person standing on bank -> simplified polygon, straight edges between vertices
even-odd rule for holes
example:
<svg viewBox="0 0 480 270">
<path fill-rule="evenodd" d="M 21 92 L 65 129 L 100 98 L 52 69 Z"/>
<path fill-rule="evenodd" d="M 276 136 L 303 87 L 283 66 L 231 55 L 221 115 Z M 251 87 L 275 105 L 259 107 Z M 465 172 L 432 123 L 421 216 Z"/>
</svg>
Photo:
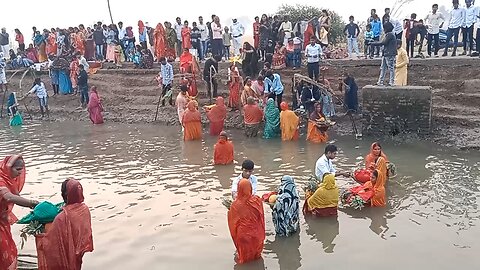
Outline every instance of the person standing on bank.
<svg viewBox="0 0 480 270">
<path fill-rule="evenodd" d="M 281 81 L 281 79 L 280 75 L 269 70 L 266 74 L 265 76 L 264 85 L 265 90 L 264 92 L 268 97 L 273 99 L 277 101 L 277 106 L 280 110 L 284 89 L 284 87 Z"/>
<path fill-rule="evenodd" d="M 173 106 L 173 100 L 171 92 L 169 97 L 166 97 L 167 91 L 171 90 L 174 77 L 173 68 L 171 64 L 167 62 L 166 58 L 161 56 L 160 60 L 161 64 L 161 70 L 160 74 L 162 83 L 162 106 L 165 106 L 165 99 L 168 99 L 171 106 Z"/>
<path fill-rule="evenodd" d="M 407 51 L 402 47 L 402 42 L 401 40 L 397 40 L 397 53 L 395 69 L 395 85 L 398 86 L 406 86 L 407 84 L 408 70 L 409 59 Z"/>
<path fill-rule="evenodd" d="M 463 47 L 464 51 L 463 51 L 462 55 L 467 55 L 467 44 L 469 45 L 468 48 L 468 56 L 471 56 L 473 48 L 473 34 L 478 13 L 479 13 L 477 8 L 472 4 L 472 0 L 466 0 L 465 18 L 464 22 L 462 26 L 462 31 Z"/>
<path fill-rule="evenodd" d="M 178 17 L 176 19 L 176 24 L 174 25 L 174 29 L 177 36 L 176 52 L 177 56 L 179 56 L 181 55 L 183 51 L 182 40 L 182 31 L 184 27 L 184 24 L 182 24 L 181 19 L 182 18 Z"/>
<path fill-rule="evenodd" d="M 349 177 L 352 175 L 348 172 L 337 172 L 333 164 L 332 160 L 336 158 L 337 153 L 338 149 L 337 146 L 333 145 L 334 144 L 330 144 L 325 147 L 325 149 L 324 153 L 317 161 L 315 167 L 315 175 L 318 180 L 323 180 L 323 176 L 326 174 L 333 174 L 335 177 L 340 176 Z"/>
<path fill-rule="evenodd" d="M 218 85 L 217 80 L 215 76 L 218 72 L 218 62 L 220 62 L 222 58 L 222 56 L 221 55 L 217 55 L 207 59 L 205 62 L 203 73 L 203 79 L 206 81 L 207 85 L 207 94 L 209 98 L 215 98 L 217 97 L 217 93 Z"/>
<path fill-rule="evenodd" d="M 438 4 L 434 4 L 432 7 L 432 11 L 426 16 L 425 21 L 427 28 L 428 35 L 427 42 L 427 53 L 430 58 L 432 54 L 432 45 L 433 45 L 435 57 L 438 57 L 439 45 L 439 32 L 442 27 L 443 29 L 443 24 L 445 19 L 442 13 L 438 12 Z"/>
<path fill-rule="evenodd" d="M 465 18 L 465 9 L 459 7 L 459 0 L 454 0 L 452 1 L 453 5 L 453 9 L 450 13 L 450 19 L 448 27 L 447 34 L 446 43 L 444 52 L 442 56 L 448 56 L 448 51 L 450 42 L 453 36 L 454 49 L 453 50 L 452 57 L 456 56 L 456 53 L 458 42 L 460 28 L 461 28 L 464 22 Z"/>
<path fill-rule="evenodd" d="M 79 66 L 78 84 L 78 88 L 80 93 L 81 99 L 81 107 L 85 109 L 89 102 L 88 83 L 88 75 L 83 65 L 81 63 Z"/>
<path fill-rule="evenodd" d="M 235 57 L 239 56 L 240 54 L 240 50 L 243 43 L 242 41 L 245 30 L 244 26 L 236 19 L 231 20 L 233 23 L 230 28 L 230 30 L 233 40 L 233 52 Z"/>
<path fill-rule="evenodd" d="M 3 53 L 6 58 L 9 54 L 10 47 L 9 46 L 9 35 L 6 31 L 6 28 L 3 27 L 1 30 L 0 35 L 0 52 L 4 52 Z M 12 60 L 14 59 L 9 59 Z"/>
<path fill-rule="evenodd" d="M 348 47 L 349 58 L 352 59 L 353 51 L 355 51 L 357 58 L 358 58 L 360 54 L 359 51 L 357 38 L 360 33 L 360 31 L 359 26 L 355 23 L 354 22 L 354 16 L 350 16 L 349 19 L 349 24 L 346 25 L 344 29 L 345 34 L 347 35 Z"/>
<path fill-rule="evenodd" d="M 310 44 L 306 47 L 305 51 L 305 55 L 307 59 L 307 63 L 308 75 L 312 80 L 318 81 L 320 73 L 320 59 L 323 54 L 322 50 L 321 45 L 316 43 L 316 37 L 314 36 L 310 38 Z"/>
<path fill-rule="evenodd" d="M 379 79 L 377 83 L 378 86 L 383 86 L 385 77 L 387 70 L 391 73 L 390 74 L 388 86 L 394 86 L 395 73 L 394 72 L 395 68 L 395 64 L 397 52 L 397 41 L 395 36 L 393 32 L 393 26 L 391 23 L 387 23 L 384 27 L 385 32 L 385 36 L 382 41 L 378 42 L 373 42 L 372 45 L 375 46 L 383 46 L 383 52 L 381 68 Z"/>
<path fill-rule="evenodd" d="M 36 78 L 34 82 L 34 86 L 31 89 L 27 94 L 27 95 L 20 99 L 21 100 L 25 99 L 28 95 L 32 94 L 36 94 L 38 98 L 39 101 L 40 109 L 42 115 L 42 119 L 44 118 L 44 114 L 46 111 L 47 117 L 49 117 L 48 100 L 48 96 L 47 91 L 44 84 L 41 80 L 40 78 Z"/>
</svg>

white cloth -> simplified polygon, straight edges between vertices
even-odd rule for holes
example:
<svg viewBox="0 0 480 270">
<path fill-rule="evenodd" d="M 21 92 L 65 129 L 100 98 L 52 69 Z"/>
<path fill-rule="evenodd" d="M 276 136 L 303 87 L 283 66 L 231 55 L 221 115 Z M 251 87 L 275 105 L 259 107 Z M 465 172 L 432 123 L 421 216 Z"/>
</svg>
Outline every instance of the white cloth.
<svg viewBox="0 0 480 270">
<path fill-rule="evenodd" d="M 118 29 L 118 36 L 119 40 L 123 40 L 125 38 L 126 34 L 126 30 L 125 28 L 123 29 Z"/>
<path fill-rule="evenodd" d="M 232 35 L 233 38 L 243 36 L 245 31 L 244 27 L 241 23 L 237 21 L 237 22 L 232 24 L 230 28 L 230 31 Z"/>
<path fill-rule="evenodd" d="M 47 97 L 47 91 L 43 82 L 41 82 L 40 85 L 37 84 L 34 86 L 32 88 L 29 92 L 29 94 L 33 94 L 34 93 L 36 94 L 38 98 L 43 98 Z"/>
<path fill-rule="evenodd" d="M 320 57 L 323 53 L 321 46 L 322 45 L 317 44 L 313 45 L 309 44 L 306 47 L 305 51 L 305 55 L 307 58 L 307 62 L 310 63 L 316 63 L 320 61 Z"/>
<path fill-rule="evenodd" d="M 439 12 L 437 12 L 434 14 L 431 12 L 425 19 L 426 24 L 428 33 L 431 34 L 438 34 L 440 29 L 440 26 L 445 20 L 444 16 Z"/>
<path fill-rule="evenodd" d="M 239 56 L 240 54 L 240 50 L 242 46 L 242 42 L 243 38 L 241 35 L 240 37 L 234 38 L 232 39 L 233 43 L 233 48 L 234 56 Z"/>
<path fill-rule="evenodd" d="M 79 64 L 83 65 L 84 69 L 88 74 L 89 72 L 89 65 L 87 61 L 84 56 L 80 56 L 82 57 L 78 60 Z"/>
<path fill-rule="evenodd" d="M 478 13 L 478 8 L 472 5 L 468 8 L 465 9 L 465 22 L 463 26 L 464 27 L 471 27 L 476 21 Z"/>
<path fill-rule="evenodd" d="M 403 30 L 403 24 L 398 20 L 391 18 L 390 21 L 394 27 L 394 32 L 395 34 L 399 34 L 399 33 L 403 32 L 404 28 Z"/>
<path fill-rule="evenodd" d="M 453 9 L 450 13 L 450 19 L 448 28 L 453 29 L 458 28 L 463 26 L 465 18 L 465 9 L 459 7 L 458 9 Z"/>
<path fill-rule="evenodd" d="M 283 22 L 280 26 L 279 30 L 283 30 L 285 32 L 292 32 L 293 30 L 293 26 L 291 22 L 289 21 L 285 22 Z"/>
<path fill-rule="evenodd" d="M 215 39 L 222 39 L 223 41 L 223 36 L 222 34 L 223 30 L 221 26 L 218 26 L 214 21 L 211 25 L 212 31 L 212 38 Z"/>
<path fill-rule="evenodd" d="M 323 175 L 327 173 L 331 174 L 335 174 L 336 172 L 336 170 L 331 160 L 327 158 L 325 154 L 324 153 L 317 161 L 315 167 L 315 174 L 317 178 L 318 179 L 323 180 Z"/>
<path fill-rule="evenodd" d="M 6 45 L 2 45 L 1 48 L 1 52 L 3 52 L 3 54 L 6 59 L 9 58 L 9 52 L 10 48 L 8 44 Z"/>
<path fill-rule="evenodd" d="M 201 34 L 201 38 L 200 39 L 201 41 L 205 41 L 209 39 L 209 32 L 207 26 L 204 24 L 198 24 L 197 27 L 199 30 Z"/>
<path fill-rule="evenodd" d="M 238 184 L 243 178 L 242 174 L 241 173 L 238 177 L 233 180 L 231 189 L 233 198 L 235 199 L 237 195 L 238 185 Z M 252 174 L 248 180 L 250 181 L 250 182 L 252 186 L 252 195 L 255 195 L 257 191 L 257 187 L 258 181 L 257 177 L 253 175 Z"/>
</svg>

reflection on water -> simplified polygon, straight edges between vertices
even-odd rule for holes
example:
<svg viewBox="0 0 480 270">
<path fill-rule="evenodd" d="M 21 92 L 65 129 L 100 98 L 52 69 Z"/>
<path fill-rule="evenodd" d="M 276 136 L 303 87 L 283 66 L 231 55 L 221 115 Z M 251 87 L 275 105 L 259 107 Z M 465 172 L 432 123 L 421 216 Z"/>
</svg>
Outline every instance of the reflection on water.
<svg viewBox="0 0 480 270">
<path fill-rule="evenodd" d="M 337 219 L 313 219 L 301 217 L 302 223 L 300 233 L 288 238 L 275 237 L 270 208 L 265 207 L 267 235 L 263 260 L 241 267 L 234 264 L 234 247 L 229 234 L 225 209 L 221 202 L 222 197 L 229 194 L 231 179 L 240 173 L 240 164 L 244 158 L 252 158 L 256 162 L 255 173 L 259 179 L 259 194 L 275 190 L 284 174 L 294 176 L 298 189 L 307 181 L 317 159 L 323 151 L 324 145 L 310 145 L 303 141 L 287 143 L 259 139 L 245 140 L 241 132 L 231 132 L 235 147 L 236 163 L 231 166 L 218 167 L 211 165 L 214 138 L 207 137 L 201 142 L 181 142 L 178 128 L 136 125 L 108 125 L 96 127 L 85 123 L 36 123 L 14 128 L 0 125 L 0 154 L 23 153 L 27 162 L 27 183 L 22 193 L 35 199 L 61 202 L 60 185 L 65 178 L 73 176 L 81 180 L 85 191 L 86 202 L 92 210 L 95 252 L 85 256 L 85 269 L 318 269 L 318 261 L 333 268 L 344 269 L 366 265 L 374 248 L 376 265 L 368 265 L 368 269 L 382 269 L 389 264 L 394 270 L 398 258 L 402 258 L 402 268 L 425 269 L 451 269 L 460 265 L 467 269 L 476 269 L 479 263 L 480 211 L 479 173 L 480 156 L 477 152 L 461 153 L 423 142 L 398 145 L 387 141 L 383 145 L 389 157 L 397 165 L 398 177 L 389 180 L 387 188 L 388 207 L 384 209 L 365 209 L 360 212 L 342 208 Z M 332 135 L 340 149 L 336 164 L 339 169 L 351 169 L 362 162 L 362 158 L 369 148 L 370 141 L 356 141 L 349 137 L 336 137 Z M 350 179 L 338 179 L 337 184 L 342 188 L 354 185 Z M 22 253 L 34 253 L 33 238 L 29 240 Z M 17 207 L 14 212 L 20 217 L 29 211 Z M 19 226 L 13 226 L 13 234 L 19 242 Z"/>
</svg>

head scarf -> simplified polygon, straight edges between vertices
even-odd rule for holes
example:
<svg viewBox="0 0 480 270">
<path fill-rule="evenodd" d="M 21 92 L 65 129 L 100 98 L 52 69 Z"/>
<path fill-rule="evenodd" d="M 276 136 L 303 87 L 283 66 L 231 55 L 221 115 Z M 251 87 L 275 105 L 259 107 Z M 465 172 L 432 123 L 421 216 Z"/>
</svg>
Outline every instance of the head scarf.
<svg viewBox="0 0 480 270">
<path fill-rule="evenodd" d="M 227 109 L 224 103 L 224 98 L 222 97 L 217 97 L 216 102 L 216 106 L 215 104 L 207 114 L 208 119 L 212 122 L 220 122 L 224 121 L 227 115 Z"/>
<path fill-rule="evenodd" d="M 280 113 L 278 109 L 275 105 L 275 104 L 274 100 L 270 98 L 267 102 L 265 112 L 265 121 L 264 138 L 267 139 L 273 138 L 277 137 L 280 133 Z"/>
<path fill-rule="evenodd" d="M 7 156 L 0 164 L 0 216 L 7 216 L 9 223 L 12 224 L 18 220 L 12 211 L 14 204 L 3 201 L 1 198 L 4 194 L 9 192 L 18 196 L 22 190 L 25 183 L 25 162 L 21 173 L 16 178 L 12 178 L 11 174 L 11 170 L 15 162 L 20 159 L 23 160 L 23 157 L 19 155 L 13 155 L 11 156 Z"/>
<path fill-rule="evenodd" d="M 289 107 L 287 103 L 285 102 L 281 102 L 280 107 L 282 111 L 285 111 L 289 109 Z"/>
<path fill-rule="evenodd" d="M 370 151 L 366 158 L 366 161 L 373 162 L 379 157 L 374 154 L 374 149 L 375 147 L 379 147 L 381 148 L 380 145 L 378 142 L 373 142 L 370 148 Z M 388 159 L 387 157 L 384 153 L 382 149 L 381 149 L 380 154 L 381 158 L 382 156 L 388 163 Z"/>
<path fill-rule="evenodd" d="M 278 195 L 277 199 L 273 208 L 272 217 L 275 228 L 276 234 L 280 236 L 288 236 L 294 233 L 298 230 L 299 226 L 299 198 L 294 181 L 294 179 L 290 176 L 283 176 L 281 180 L 281 184 L 278 190 Z"/>
<path fill-rule="evenodd" d="M 237 250 L 238 256 L 238 263 L 245 263 L 260 258 L 263 248 L 265 237 L 265 224 L 262 200 L 257 196 L 252 195 L 252 187 L 250 181 L 246 179 L 242 179 L 239 183 L 237 196 L 235 200 L 232 204 L 228 213 L 228 221 L 230 233 Z"/>
<path fill-rule="evenodd" d="M 321 208 L 337 207 L 339 199 L 339 190 L 335 182 L 335 176 L 332 174 L 328 174 L 323 178 L 323 182 L 311 197 L 307 201 L 310 210 L 312 210 L 316 208 L 323 209 Z"/>
<path fill-rule="evenodd" d="M 201 120 L 201 115 L 199 111 L 197 110 L 195 101 L 190 101 L 187 105 L 187 109 L 184 114 L 183 119 L 183 123 L 196 122 L 200 122 Z"/>
<path fill-rule="evenodd" d="M 67 201 L 66 203 L 67 205 L 84 202 L 83 189 L 83 188 L 79 181 L 76 180 L 72 178 L 70 179 L 69 179 L 66 185 L 66 189 Z"/>
</svg>

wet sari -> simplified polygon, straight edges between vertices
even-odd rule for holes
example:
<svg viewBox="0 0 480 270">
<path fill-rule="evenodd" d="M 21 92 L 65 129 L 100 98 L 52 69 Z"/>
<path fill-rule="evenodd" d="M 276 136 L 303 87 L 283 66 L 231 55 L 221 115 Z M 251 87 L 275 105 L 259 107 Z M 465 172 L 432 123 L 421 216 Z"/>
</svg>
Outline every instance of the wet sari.
<svg viewBox="0 0 480 270">
<path fill-rule="evenodd" d="M 281 107 L 282 111 L 280 113 L 280 127 L 283 141 L 298 140 L 299 136 L 299 130 L 298 132 L 299 122 L 299 117 L 293 111 L 289 110 L 288 105 L 286 102 L 282 102 Z"/>
<path fill-rule="evenodd" d="M 153 38 L 154 36 L 154 42 L 155 56 L 157 60 L 163 57 L 167 56 L 166 53 L 166 41 L 165 30 L 162 24 L 158 23 L 154 31 Z"/>
<path fill-rule="evenodd" d="M 306 200 L 303 209 L 304 215 L 312 215 L 318 217 L 336 216 L 338 215 L 337 211 L 339 199 L 339 190 L 335 182 L 335 177 L 333 174 L 329 174 L 324 177 L 322 184 L 320 184 L 317 190 L 312 194 L 306 194 Z"/>
<path fill-rule="evenodd" d="M 18 159 L 23 159 L 20 155 L 6 156 L 0 164 L 0 249 L 2 254 L 0 256 L 0 269 L 11 270 L 15 270 L 17 266 L 17 249 L 16 244 L 12 237 L 11 230 L 11 225 L 13 224 L 18 220 L 12 211 L 15 204 L 5 201 L 2 197 L 7 193 L 11 193 L 17 196 L 21 192 L 25 183 L 25 166 L 19 176 L 15 178 L 11 178 L 11 168 Z"/>
<path fill-rule="evenodd" d="M 316 122 L 323 119 L 324 121 L 325 117 L 323 115 L 319 114 L 315 111 L 310 115 L 310 117 L 308 123 L 307 140 L 314 143 L 324 143 L 328 141 L 328 136 L 326 132 L 319 129 Z"/>
<path fill-rule="evenodd" d="M 224 101 L 223 97 L 217 97 L 216 102 L 216 103 L 207 113 L 207 118 L 209 119 L 210 123 L 210 135 L 213 136 L 218 136 L 223 130 L 224 126 L 224 122 L 226 118 L 227 114 L 227 109 L 224 103 Z"/>
<path fill-rule="evenodd" d="M 180 124 L 182 124 L 183 115 L 187 107 L 187 105 L 189 101 L 188 95 L 186 93 L 185 95 L 181 92 L 177 95 L 176 102 L 177 112 L 179 119 Z"/>
<path fill-rule="evenodd" d="M 243 178 L 238 185 L 238 191 L 236 199 L 232 204 L 228 212 L 228 223 L 231 236 L 237 251 L 237 263 L 242 264 L 247 263 L 261 258 L 264 242 L 266 236 L 265 231 L 265 223 L 264 212 L 261 198 L 255 195 L 252 195 L 252 187 L 250 181 Z"/>
<path fill-rule="evenodd" d="M 83 189 L 79 181 L 73 179 L 69 179 L 66 186 L 66 190 L 67 194 L 66 203 L 59 215 L 58 214 L 46 233 L 36 236 L 36 241 L 39 270 L 80 270 L 82 267 L 82 260 L 85 253 L 93 251 L 93 242 L 91 222 L 91 215 L 88 206 L 84 205 Z"/>
<path fill-rule="evenodd" d="M 270 98 L 267 102 L 265 110 L 265 122 L 264 135 L 264 139 L 270 139 L 278 137 L 280 134 L 280 113 L 276 105 L 274 100 Z"/>
<path fill-rule="evenodd" d="M 183 114 L 182 122 L 184 129 L 184 140 L 186 141 L 197 140 L 201 140 L 202 136 L 201 115 L 199 111 L 197 110 L 195 101 L 190 101 L 187 106 L 187 110 Z"/>
<path fill-rule="evenodd" d="M 217 141 L 217 142 L 214 147 L 214 165 L 225 165 L 232 164 L 234 160 L 234 146 L 232 142 L 222 137 Z"/>
<path fill-rule="evenodd" d="M 242 83 L 241 82 L 241 78 L 238 69 L 234 66 L 233 65 L 230 69 L 230 80 L 228 85 L 229 87 L 229 101 L 228 106 L 231 108 L 235 108 L 233 109 L 239 108 L 240 104 L 240 91 Z"/>
<path fill-rule="evenodd" d="M 272 215 L 273 223 L 275 227 L 276 234 L 279 236 L 289 236 L 293 234 L 299 230 L 299 198 L 295 183 L 291 176 L 282 176 L 281 184 L 278 190 L 277 199 L 273 207 L 272 211 Z"/>
<path fill-rule="evenodd" d="M 103 107 L 99 96 L 96 88 L 95 86 L 91 88 L 90 93 L 88 107 L 89 117 L 93 124 L 103 124 L 104 122 L 102 113 L 103 111 Z"/>
<path fill-rule="evenodd" d="M 248 103 L 247 102 L 248 97 L 252 97 L 256 99 L 258 99 L 259 96 L 257 94 L 252 88 L 251 86 L 245 85 L 241 95 L 241 100 L 242 106 L 244 106 Z"/>
</svg>

